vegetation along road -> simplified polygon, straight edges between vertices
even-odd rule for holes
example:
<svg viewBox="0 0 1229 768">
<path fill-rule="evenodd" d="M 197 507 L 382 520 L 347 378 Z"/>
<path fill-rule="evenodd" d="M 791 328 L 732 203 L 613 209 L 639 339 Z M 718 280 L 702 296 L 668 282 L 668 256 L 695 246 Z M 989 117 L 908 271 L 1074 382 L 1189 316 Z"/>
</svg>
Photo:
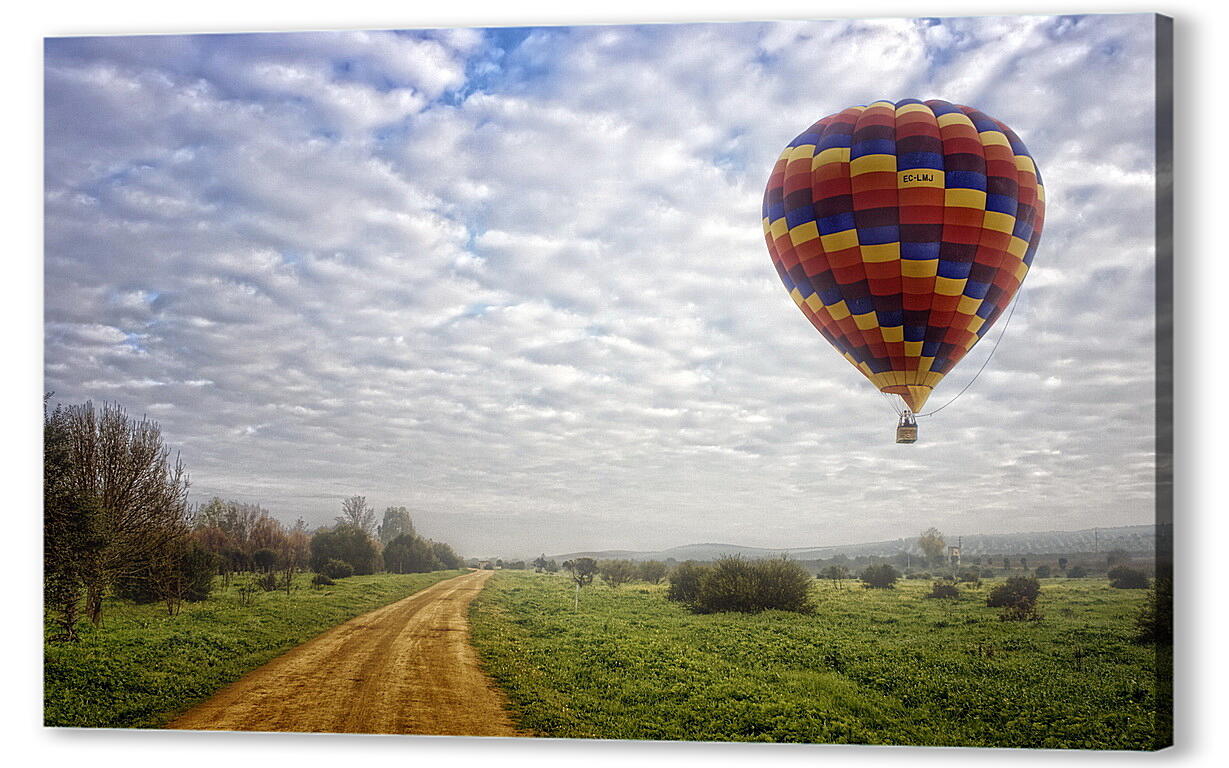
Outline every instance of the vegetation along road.
<svg viewBox="0 0 1229 768">
<path fill-rule="evenodd" d="M 453 734 L 492 736 L 517 736 L 502 706 L 500 697 L 482 672 L 470 643 L 466 610 L 493 572 L 477 571 L 443 581 L 402 600 L 346 622 L 258 668 L 168 724 L 172 729 L 376 733 Z"/>
</svg>

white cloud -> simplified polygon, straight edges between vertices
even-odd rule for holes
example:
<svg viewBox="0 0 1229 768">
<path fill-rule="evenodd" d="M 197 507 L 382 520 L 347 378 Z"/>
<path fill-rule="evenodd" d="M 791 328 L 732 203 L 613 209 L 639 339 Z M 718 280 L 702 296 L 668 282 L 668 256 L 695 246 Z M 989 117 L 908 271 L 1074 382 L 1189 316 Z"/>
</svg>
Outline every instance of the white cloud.
<svg viewBox="0 0 1229 768">
<path fill-rule="evenodd" d="M 517 44 L 474 30 L 52 40 L 47 51 L 47 385 L 61 399 L 109 398 L 156 416 L 193 471 L 194 495 L 240 496 L 318 523 L 332 519 L 338 498 L 355 493 L 420 509 L 425 526 L 473 551 L 664 545 L 716 539 L 775 546 L 895 537 L 933 523 L 961 532 L 1145 522 L 1151 519 L 1152 199 L 1150 16 L 691 25 L 537 29 Z M 794 309 L 772 271 L 758 227 L 761 187 L 780 148 L 814 119 L 853 103 L 917 95 L 974 104 L 1012 125 L 1032 148 L 1047 182 L 1049 209 L 1041 252 L 1005 339 L 976 386 L 922 428 L 922 442 L 908 449 L 890 443 L 894 415 Z M 999 335 L 997 327 L 932 399 L 940 406 L 969 381 Z"/>
</svg>

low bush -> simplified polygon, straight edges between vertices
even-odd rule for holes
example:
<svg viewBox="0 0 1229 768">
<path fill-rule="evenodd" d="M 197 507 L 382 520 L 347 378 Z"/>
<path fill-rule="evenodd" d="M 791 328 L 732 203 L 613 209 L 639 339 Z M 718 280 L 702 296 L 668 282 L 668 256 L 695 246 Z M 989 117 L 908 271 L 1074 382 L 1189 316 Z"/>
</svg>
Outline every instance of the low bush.
<svg viewBox="0 0 1229 768">
<path fill-rule="evenodd" d="M 1084 578 L 1088 577 L 1089 573 L 1088 569 L 1086 567 L 1077 565 L 1069 568 L 1066 573 L 1067 578 Z"/>
<path fill-rule="evenodd" d="M 1040 592 L 1040 584 L 1036 578 L 1025 576 L 1015 576 L 1008 578 L 1005 582 L 994 587 L 990 592 L 987 598 L 987 606 L 992 607 L 1003 607 L 1016 605 L 1022 602 L 1034 603 Z"/>
<path fill-rule="evenodd" d="M 1042 614 L 1037 610 L 1035 600 L 1031 600 L 1020 598 L 1017 602 L 1004 606 L 999 616 L 1000 620 L 1005 621 L 1036 621 L 1042 619 Z"/>
<path fill-rule="evenodd" d="M 692 561 L 685 561 L 674 568 L 670 573 L 668 579 L 667 599 L 688 604 L 693 603 L 698 595 L 700 580 L 709 567 Z"/>
<path fill-rule="evenodd" d="M 1119 589 L 1146 589 L 1149 585 L 1149 580 L 1146 573 L 1126 566 L 1116 566 L 1107 573 L 1111 587 Z"/>
<path fill-rule="evenodd" d="M 955 583 L 941 581 L 937 581 L 932 584 L 932 589 L 926 596 L 927 598 L 948 599 L 954 599 L 959 597 L 959 590 Z"/>
<path fill-rule="evenodd" d="M 691 608 L 699 613 L 731 612 L 754 613 L 766 610 L 780 610 L 806 613 L 812 610 L 809 595 L 812 578 L 809 572 L 796 562 L 783 558 L 748 560 L 736 556 L 722 558 L 701 575 L 696 596 Z"/>
<path fill-rule="evenodd" d="M 1052 577 L 1052 568 L 1048 565 L 1041 565 L 1036 568 L 1034 572 L 1035 577 L 1039 579 Z"/>
<path fill-rule="evenodd" d="M 869 566 L 861 574 L 860 579 L 866 588 L 894 588 L 896 582 L 899 578 L 899 573 L 890 564 L 883 563 Z"/>
<path fill-rule="evenodd" d="M 278 590 L 281 585 L 276 573 L 272 572 L 267 572 L 258 577 L 256 581 L 257 585 L 266 592 Z"/>
<path fill-rule="evenodd" d="M 333 579 L 337 579 L 346 578 L 352 576 L 354 571 L 352 566 L 348 562 L 335 559 L 330 559 L 322 567 L 321 572 Z"/>
<path fill-rule="evenodd" d="M 335 584 L 334 580 L 324 573 L 316 573 L 311 582 L 314 587 L 318 588 L 326 586 L 331 586 Z"/>
</svg>

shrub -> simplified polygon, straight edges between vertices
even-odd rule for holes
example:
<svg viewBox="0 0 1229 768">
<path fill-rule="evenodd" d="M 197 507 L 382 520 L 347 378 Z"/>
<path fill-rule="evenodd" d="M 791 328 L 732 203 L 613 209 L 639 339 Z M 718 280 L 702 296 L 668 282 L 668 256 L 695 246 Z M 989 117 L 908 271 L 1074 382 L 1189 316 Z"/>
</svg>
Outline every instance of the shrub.
<svg viewBox="0 0 1229 768">
<path fill-rule="evenodd" d="M 1149 578 L 1144 572 L 1125 566 L 1116 566 L 1107 573 L 1111 587 L 1119 589 L 1146 589 L 1149 585 Z"/>
<path fill-rule="evenodd" d="M 969 570 L 963 571 L 958 574 L 957 581 L 963 583 L 968 583 L 979 584 L 980 582 L 981 575 L 978 570 L 973 569 Z"/>
<path fill-rule="evenodd" d="M 988 595 L 987 602 L 988 607 L 1001 607 L 1017 605 L 1022 601 L 1034 604 L 1040 592 L 1040 584 L 1036 578 L 1024 576 L 1016 576 L 1008 578 L 1005 582 L 994 587 Z"/>
<path fill-rule="evenodd" d="M 333 579 L 338 579 L 350 577 L 355 572 L 349 563 L 345 561 L 334 559 L 329 559 L 322 567 L 320 572 Z"/>
<path fill-rule="evenodd" d="M 1086 578 L 1089 574 L 1088 569 L 1081 565 L 1077 565 L 1069 568 L 1066 573 L 1068 578 Z"/>
<path fill-rule="evenodd" d="M 860 578 L 866 588 L 893 588 L 900 575 L 890 564 L 882 563 L 881 564 L 868 566 L 861 574 Z"/>
<path fill-rule="evenodd" d="M 1037 610 L 1035 600 L 1031 600 L 1020 598 L 1017 602 L 1004 606 L 999 616 L 1000 620 L 1005 621 L 1034 621 L 1041 620 L 1042 614 Z"/>
<path fill-rule="evenodd" d="M 947 582 L 937 581 L 932 584 L 932 589 L 926 596 L 927 598 L 954 599 L 959 597 L 959 590 L 955 583 Z"/>
<path fill-rule="evenodd" d="M 280 585 L 276 573 L 271 571 L 259 576 L 256 582 L 260 588 L 267 592 L 274 591 L 278 589 Z"/>
<path fill-rule="evenodd" d="M 736 556 L 721 558 L 701 576 L 697 595 L 693 605 L 694 610 L 701 613 L 728 612 L 756 613 L 765 610 L 782 610 L 806 613 L 813 609 L 809 602 L 811 574 L 798 563 L 782 558 L 749 561 Z"/>
<path fill-rule="evenodd" d="M 252 553 L 252 562 L 256 569 L 265 572 L 273 570 L 277 562 L 277 553 L 273 550 L 269 548 L 261 548 Z"/>
<path fill-rule="evenodd" d="M 1172 644 L 1172 582 L 1170 578 L 1158 577 L 1150 588 L 1146 599 L 1135 619 L 1136 632 L 1135 640 L 1140 643 Z"/>
<path fill-rule="evenodd" d="M 334 580 L 324 573 L 316 573 L 312 580 L 312 585 L 317 588 L 321 587 L 334 585 Z"/>
<path fill-rule="evenodd" d="M 653 584 L 659 584 L 667 574 L 667 566 L 664 562 L 658 561 L 645 561 L 640 563 L 637 569 L 638 578 L 643 581 Z"/>
<path fill-rule="evenodd" d="M 617 587 L 633 580 L 637 572 L 637 567 L 632 561 L 624 559 L 615 559 L 613 560 L 604 560 L 599 563 L 598 570 L 600 576 L 605 583 L 612 587 Z"/>
<path fill-rule="evenodd" d="M 695 601 L 699 591 L 700 579 L 709 567 L 689 560 L 678 565 L 671 572 L 668 578 L 669 585 L 666 596 L 668 600 L 690 604 Z"/>
<path fill-rule="evenodd" d="M 981 570 L 979 576 L 983 579 L 994 578 L 996 574 L 992 569 L 985 568 Z"/>
<path fill-rule="evenodd" d="M 1048 565 L 1041 565 L 1036 568 L 1034 572 L 1035 575 L 1038 579 L 1051 577 L 1052 571 L 1051 567 Z"/>
</svg>

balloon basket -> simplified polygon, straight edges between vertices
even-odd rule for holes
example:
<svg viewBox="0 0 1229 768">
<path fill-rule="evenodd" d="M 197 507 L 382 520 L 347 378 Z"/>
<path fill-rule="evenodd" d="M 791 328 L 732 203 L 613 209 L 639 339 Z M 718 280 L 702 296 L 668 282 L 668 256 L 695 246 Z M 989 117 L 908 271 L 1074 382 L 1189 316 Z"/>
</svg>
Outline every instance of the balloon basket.
<svg viewBox="0 0 1229 768">
<path fill-rule="evenodd" d="M 901 416 L 901 418 L 896 429 L 896 443 L 901 444 L 911 444 L 916 442 L 917 438 L 917 425 L 912 413 L 908 413 Z"/>
</svg>

